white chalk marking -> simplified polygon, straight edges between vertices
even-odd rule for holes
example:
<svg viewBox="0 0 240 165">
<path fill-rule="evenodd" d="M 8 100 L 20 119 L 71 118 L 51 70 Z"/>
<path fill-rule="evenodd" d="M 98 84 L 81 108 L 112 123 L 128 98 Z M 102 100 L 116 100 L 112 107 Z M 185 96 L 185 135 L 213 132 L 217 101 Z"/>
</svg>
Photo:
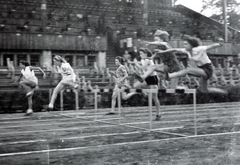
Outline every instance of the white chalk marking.
<svg viewBox="0 0 240 165">
<path fill-rule="evenodd" d="M 124 135 L 135 134 L 144 133 L 148 132 L 149 134 L 149 131 L 135 131 L 131 132 L 116 133 L 106 134 L 102 134 L 92 135 L 84 136 L 70 137 L 58 139 L 56 139 L 60 141 L 64 140 L 67 140 L 82 139 L 96 137 L 114 136 L 120 135 Z M 12 142 L 0 143 L 0 145 L 6 145 L 19 144 L 32 143 L 41 142 L 45 142 L 49 140 L 41 139 L 40 140 L 36 140 L 22 141 Z M 171 127 L 165 128 L 151 129 L 154 131 L 168 130 L 172 130 L 182 128 L 184 127 L 182 126 L 178 127 Z M 54 142 L 56 140 L 55 138 Z"/>
<path fill-rule="evenodd" d="M 79 150 L 90 149 L 94 148 L 94 149 L 98 148 L 102 148 L 118 146 L 129 145 L 140 144 L 149 143 L 165 141 L 170 141 L 186 139 L 191 139 L 205 137 L 220 136 L 225 135 L 240 134 L 240 131 L 236 132 L 220 133 L 213 134 L 190 136 L 185 137 L 169 138 L 165 139 L 151 140 L 143 141 L 129 142 L 119 143 L 104 145 L 93 146 L 81 147 L 66 148 L 60 149 L 50 149 L 46 150 L 32 151 L 22 152 L 10 153 L 0 154 L 0 157 L 12 156 L 21 155 L 35 154 L 39 153 L 54 152 L 68 151 Z"/>
</svg>

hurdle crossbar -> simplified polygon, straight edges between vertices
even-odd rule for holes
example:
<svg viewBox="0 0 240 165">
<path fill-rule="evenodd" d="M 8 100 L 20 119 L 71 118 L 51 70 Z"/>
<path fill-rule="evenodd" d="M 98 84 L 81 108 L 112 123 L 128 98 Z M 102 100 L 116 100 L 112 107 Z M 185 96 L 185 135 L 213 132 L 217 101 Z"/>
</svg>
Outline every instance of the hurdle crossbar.
<svg viewBox="0 0 240 165">
<path fill-rule="evenodd" d="M 140 92 L 145 92 L 149 94 L 148 100 L 149 104 L 149 129 L 151 132 L 152 128 L 152 94 L 155 93 L 168 93 L 172 94 L 174 93 L 187 94 L 193 94 L 193 101 L 194 119 L 194 134 L 197 135 L 196 112 L 196 89 L 119 89 L 118 92 L 118 105 L 119 121 L 118 125 L 125 125 L 121 123 L 121 93 L 124 92 L 137 92 L 142 93 Z M 81 89 L 80 92 L 94 93 L 94 103 L 95 115 L 94 120 L 97 121 L 98 121 L 97 117 L 98 109 L 98 102 L 97 98 L 98 93 L 114 92 L 113 91 L 113 89 L 101 89 L 85 90 Z M 75 105 L 77 111 L 78 109 L 78 92 L 77 90 L 73 90 L 73 91 L 75 94 Z M 62 90 L 61 93 L 61 103 L 61 111 L 63 108 L 63 94 L 64 90 Z M 70 89 L 67 90 L 70 91 Z"/>
<path fill-rule="evenodd" d="M 149 129 L 152 130 L 152 94 L 155 93 L 172 93 L 189 94 L 193 94 L 193 100 L 194 118 L 194 135 L 197 135 L 197 131 L 196 116 L 196 89 L 121 89 L 119 93 L 122 92 L 147 92 L 149 95 L 148 99 L 149 107 Z M 119 102 L 121 102 L 121 99 L 118 99 Z M 117 105 L 119 106 L 122 104 L 120 103 Z M 118 95 L 119 97 L 117 98 L 120 98 L 120 94 Z M 120 110 L 120 107 L 117 108 Z"/>
<path fill-rule="evenodd" d="M 60 110 L 63 111 L 63 92 L 67 91 L 65 92 L 71 92 L 71 91 L 75 93 L 75 107 L 76 113 L 79 108 L 79 103 L 78 99 L 79 101 L 78 97 L 79 99 L 78 95 L 78 91 L 74 89 L 64 89 L 66 90 L 61 90 L 60 93 Z"/>
</svg>

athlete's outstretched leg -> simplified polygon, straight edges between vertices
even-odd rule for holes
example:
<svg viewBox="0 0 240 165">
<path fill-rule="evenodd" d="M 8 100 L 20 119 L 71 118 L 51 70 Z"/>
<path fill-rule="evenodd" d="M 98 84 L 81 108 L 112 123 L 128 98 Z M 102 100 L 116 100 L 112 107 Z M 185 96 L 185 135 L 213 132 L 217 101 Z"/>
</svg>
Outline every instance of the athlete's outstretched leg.
<svg viewBox="0 0 240 165">
<path fill-rule="evenodd" d="M 153 74 L 154 71 L 160 72 L 164 72 L 164 65 L 162 64 L 158 64 L 160 65 L 154 65 L 150 66 L 148 70 L 142 75 L 139 75 L 135 73 L 135 77 L 141 82 L 142 82 L 148 77 Z"/>
<path fill-rule="evenodd" d="M 156 108 L 156 116 L 155 121 L 159 121 L 161 117 L 162 113 L 160 109 L 160 102 L 158 98 L 158 94 L 156 93 L 154 93 L 152 94 L 153 98 Z M 158 89 L 158 86 L 156 85 L 151 85 L 151 89 Z"/>
<path fill-rule="evenodd" d="M 33 95 L 30 95 L 28 98 L 28 107 L 27 111 L 25 115 L 29 115 L 33 113 L 32 106 L 33 103 L 32 98 Z M 33 88 L 33 92 L 34 94 L 34 90 Z"/>
<path fill-rule="evenodd" d="M 50 102 L 48 107 L 49 109 L 53 109 L 55 101 L 59 92 L 65 88 L 65 85 L 64 85 L 60 82 L 54 89 L 52 94 Z"/>
<path fill-rule="evenodd" d="M 120 89 L 116 86 L 118 85 L 116 85 L 113 91 L 111 102 L 111 110 L 108 114 L 107 112 L 107 115 L 115 114 L 115 112 L 116 100 L 118 96 L 118 91 Z"/>
</svg>

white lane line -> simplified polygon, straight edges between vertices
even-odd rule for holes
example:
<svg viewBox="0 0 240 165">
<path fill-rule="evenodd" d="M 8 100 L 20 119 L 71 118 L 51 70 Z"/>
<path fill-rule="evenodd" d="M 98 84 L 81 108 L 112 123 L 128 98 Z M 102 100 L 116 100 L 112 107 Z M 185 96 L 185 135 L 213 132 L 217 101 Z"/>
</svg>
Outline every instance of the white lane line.
<svg viewBox="0 0 240 165">
<path fill-rule="evenodd" d="M 42 139 L 38 139 L 40 140 L 36 140 L 22 141 L 10 142 L 0 143 L 0 145 L 6 145 L 19 144 L 31 143 L 40 142 L 46 142 L 49 140 Z"/>
<path fill-rule="evenodd" d="M 207 110 L 205 109 L 201 110 L 198 108 L 204 108 L 202 107 L 197 107 L 197 112 L 198 114 L 203 111 L 228 111 L 227 107 L 223 107 L 218 105 L 219 106 L 211 106 L 213 107 L 217 107 L 213 109 L 209 109 L 211 107 L 209 106 L 205 107 L 208 108 Z M 192 112 L 192 107 L 186 107 L 182 106 L 184 107 L 176 107 L 175 109 L 179 110 L 183 109 L 186 111 L 176 111 L 175 113 L 183 113 Z M 11 118 L 0 118 L 0 120 L 9 120 L 24 119 L 31 119 L 31 117 L 13 117 Z M 50 116 L 38 116 L 39 120 L 43 121 L 56 120 L 68 120 L 66 119 L 55 119 L 51 118 L 42 120 L 42 118 L 47 117 L 52 117 Z M 166 108 L 162 108 L 163 111 L 166 111 L 166 113 L 173 113 L 175 112 L 170 112 L 175 110 L 171 109 L 173 108 L 167 107 Z M 148 107 L 139 107 L 142 109 L 148 109 L 146 110 L 140 110 L 136 112 L 142 111 L 140 112 L 149 112 Z M 1 123 L 19 123 L 19 121 L 17 121 L 5 122 L 1 121 Z M 79 114 L 86 114 L 86 112 L 80 112 Z M 30 121 L 20 121 L 23 122 L 30 122 L 33 120 L 28 120 Z M 239 107 L 240 105 L 235 105 L 234 107 Z M 52 116 L 58 116 L 60 115 L 56 114 Z M 133 108 L 131 107 L 125 107 L 131 109 Z M 85 116 L 88 117 L 93 117 L 93 115 L 90 116 Z M 233 106 L 231 106 L 231 109 L 234 109 Z M 90 110 L 88 112 L 89 115 L 92 113 L 89 112 Z M 76 115 L 77 115 L 77 113 L 72 113 Z M 132 112 L 131 110 L 129 111 L 129 110 L 127 111 Z M 101 115 L 98 116 L 101 117 Z M 135 107 L 134 110 L 136 109 Z M 105 113 L 100 113 L 103 114 Z M 138 114 L 140 113 L 135 113 Z M 67 115 L 67 112 L 66 113 Z M 209 112 L 208 113 L 209 115 Z"/>
<path fill-rule="evenodd" d="M 81 139 L 93 137 L 98 137 L 109 136 L 122 135 L 135 134 L 133 133 L 150 132 L 148 131 L 137 131 L 133 132 L 121 133 L 103 134 L 93 135 L 85 136 L 75 137 L 71 137 L 59 139 L 60 140 L 64 140 Z M 28 143 L 41 142 L 45 142 L 48 140 L 44 140 L 40 139 L 40 140 L 21 141 L 16 142 L 12 142 L 0 143 L 0 145 L 17 144 Z M 184 126 L 181 126 L 177 127 L 170 127 L 162 128 L 152 129 L 152 131 L 156 131 L 167 130 L 179 129 L 184 128 Z M 223 124 L 221 125 L 211 125 L 211 127 L 219 127 L 224 126 Z M 240 123 L 233 123 L 233 125 L 240 125 Z M 200 126 L 197 128 L 204 128 L 204 126 Z M 193 127 L 189 127 L 187 128 L 191 128 Z"/>
<path fill-rule="evenodd" d="M 10 153 L 0 154 L 0 157 L 12 156 L 21 155 L 35 154 L 40 153 L 59 152 L 66 151 L 82 150 L 86 149 L 90 149 L 95 148 L 93 149 L 100 148 L 113 147 L 118 146 L 129 145 L 140 144 L 151 143 L 165 141 L 183 140 L 188 139 L 193 139 L 205 137 L 209 137 L 220 136 L 227 135 L 240 134 L 240 131 L 236 132 L 221 133 L 211 134 L 203 135 L 191 136 L 183 137 L 171 138 L 163 139 L 151 140 L 143 141 L 127 142 L 119 143 L 104 145 L 93 146 L 81 147 L 64 148 L 62 149 L 50 149 L 46 150 L 32 151 L 20 152 Z"/>
<path fill-rule="evenodd" d="M 75 130 L 80 129 L 78 130 L 89 128 L 98 127 L 96 128 L 102 127 L 100 128 L 108 127 L 112 127 L 116 125 L 107 125 L 105 126 L 98 126 L 82 127 L 66 128 L 58 129 L 42 130 L 26 131 L 9 132 L 0 133 L 0 135 L 4 135 L 15 134 L 24 134 L 28 133 L 41 132 L 51 132 L 55 131 L 70 130 Z"/>
<path fill-rule="evenodd" d="M 28 131 L 8 132 L 0 133 L 0 135 L 13 134 L 22 134 L 34 132 L 44 132 L 55 131 L 72 130 L 80 129 L 93 128 L 102 128 L 112 126 L 110 127 L 118 126 L 122 126 L 115 123 L 111 123 L 112 125 L 108 124 L 110 123 L 104 123 L 108 125 L 101 126 L 97 126 L 81 127 L 67 128 L 59 129 L 43 130 Z M 200 121 L 207 120 L 212 119 L 210 120 L 225 119 L 236 118 L 240 117 L 240 116 L 235 116 L 231 117 L 219 117 L 205 118 L 201 118 L 197 119 L 198 123 Z M 159 123 L 163 124 L 168 123 L 173 123 L 190 122 L 194 120 L 192 119 L 188 119 L 190 120 L 184 120 L 168 121 L 160 121 L 155 123 Z M 146 124 L 150 122 L 133 122 L 131 123 L 121 123 L 127 125 L 131 125 Z M 200 127 L 201 123 L 197 125 Z M 89 121 L 92 122 L 98 122 L 96 121 Z M 102 120 L 97 120 L 100 121 Z"/>
<path fill-rule="evenodd" d="M 210 104 L 197 104 L 197 111 L 198 112 L 203 111 L 201 110 L 202 108 L 204 112 L 205 110 L 206 112 L 206 107 L 208 111 L 216 110 L 219 110 L 219 108 L 224 109 L 224 110 L 230 107 L 234 108 L 235 107 L 239 107 L 240 105 L 240 103 L 238 102 L 237 102 L 232 105 L 231 104 L 227 105 L 224 104 L 224 102 L 222 107 L 221 104 L 212 105 Z M 184 110 L 189 109 L 190 109 L 189 112 L 192 108 L 192 105 L 173 105 L 175 106 L 169 105 L 171 106 L 161 106 L 162 110 L 171 111 L 179 110 L 184 109 Z M 124 107 L 122 108 L 132 109 L 134 110 L 139 108 L 141 111 L 145 111 L 148 112 L 148 108 L 149 107 Z M 12 117 L 10 118 L 0 118 L 0 120 L 7 120 L 14 119 L 12 120 L 21 119 L 28 119 L 32 117 Z M 70 114 L 78 114 L 83 115 L 87 113 L 85 112 L 70 112 Z M 100 112 L 100 110 L 104 110 L 108 113 L 107 108 L 105 109 L 99 109 Z M 94 110 L 89 109 L 88 112 L 93 111 L 92 113 L 94 113 Z M 210 109 L 213 107 L 215 107 L 214 109 Z M 68 114 L 68 112 L 64 112 L 67 114 Z M 76 110 L 71 110 L 74 111 Z M 182 111 L 185 112 L 187 111 Z M 41 116 L 44 117 L 46 116 Z M 146 108 L 147 110 L 145 110 Z M 172 107 L 174 108 L 171 108 Z"/>
<path fill-rule="evenodd" d="M 91 126 L 81 127 L 65 128 L 58 129 L 42 130 L 25 131 L 7 132 L 0 133 L 0 135 L 18 134 L 23 134 L 37 132 L 51 132 L 56 131 L 71 130 L 77 130 L 77 129 L 81 130 L 95 128 L 105 128 L 112 127 L 121 126 L 128 125 L 132 125 L 137 124 L 135 125 L 148 123 L 150 122 L 137 122 L 133 123 L 122 123 L 122 125 L 117 123 L 102 123 L 106 125 L 101 126 L 97 125 L 95 126 L 89 125 Z M 132 129 L 134 128 L 130 128 L 131 126 L 128 127 L 131 129 Z M 169 127 L 164 127 L 167 128 Z M 146 128 L 141 128 L 144 129 Z M 97 120 L 96 122 L 98 122 Z"/>
<path fill-rule="evenodd" d="M 58 140 L 60 141 L 65 140 L 69 140 L 82 139 L 96 137 L 103 137 L 110 136 L 125 135 L 136 134 L 145 133 L 149 133 L 149 131 L 135 131 L 131 132 L 116 133 L 104 134 L 99 134 L 95 135 L 81 136 L 73 137 L 69 137 L 58 139 L 54 139 L 54 141 Z M 40 140 L 36 140 L 22 141 L 10 142 L 0 143 L 0 145 L 4 145 L 21 144 L 29 143 L 42 142 L 50 142 L 49 140 L 41 139 Z M 183 128 L 183 126 L 178 126 L 180 127 L 170 127 L 164 128 L 152 129 L 152 131 L 170 130 L 171 130 Z"/>
<path fill-rule="evenodd" d="M 56 123 L 42 124 L 27 125 L 21 125 L 7 126 L 0 127 L 0 129 L 10 128 L 14 128 L 27 127 L 32 127 L 43 126 L 58 125 L 74 124 L 76 123 L 81 124 L 82 122 L 70 122 L 66 123 Z M 83 123 L 94 123 L 94 121 L 87 121 L 85 122 Z"/>
<path fill-rule="evenodd" d="M 12 117 L 6 117 L 0 118 L 0 120 L 10 120 L 23 119 L 27 119 L 38 118 L 49 117 L 53 117 L 54 116 L 55 117 L 60 115 L 53 114 L 53 112 L 51 116 L 44 115 L 44 116 L 41 114 L 39 116 L 35 116 L 31 117 L 33 116 L 29 116 L 25 117 L 27 116 Z M 77 112 L 73 113 L 76 115 L 85 115 L 86 113 L 85 112 L 77 113 L 79 112 L 75 113 Z M 33 115 L 38 114 L 38 112 L 34 113 Z M 49 114 L 51 113 L 47 112 L 45 112 Z M 60 113 L 62 112 L 60 111 L 59 111 Z M 40 113 L 42 112 L 39 112 Z M 24 113 L 23 114 L 24 116 Z"/>
<path fill-rule="evenodd" d="M 29 119 L 31 117 L 12 117 L 10 118 L 0 118 L 0 120 L 7 120 L 12 119 L 10 120 L 23 119 Z"/>
</svg>

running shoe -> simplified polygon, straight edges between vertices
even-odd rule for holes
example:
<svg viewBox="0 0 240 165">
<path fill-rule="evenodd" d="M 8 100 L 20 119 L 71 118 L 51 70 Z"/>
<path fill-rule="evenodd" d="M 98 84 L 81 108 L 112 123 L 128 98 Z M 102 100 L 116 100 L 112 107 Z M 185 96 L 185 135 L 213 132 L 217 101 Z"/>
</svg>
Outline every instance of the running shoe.
<svg viewBox="0 0 240 165">
<path fill-rule="evenodd" d="M 53 111 L 53 107 L 47 107 L 46 110 L 48 112 Z"/>
<path fill-rule="evenodd" d="M 46 105 L 45 104 L 44 109 L 48 112 L 53 111 L 54 108 L 53 105 L 48 105 L 50 104 Z"/>
<path fill-rule="evenodd" d="M 161 117 L 161 115 L 156 115 L 156 119 L 155 117 L 154 121 L 160 121 Z"/>
<path fill-rule="evenodd" d="M 79 86 L 77 83 L 74 87 L 75 90 L 78 90 Z"/>
<path fill-rule="evenodd" d="M 117 113 L 113 112 L 110 112 L 106 113 L 106 115 L 115 115 Z"/>
<path fill-rule="evenodd" d="M 29 97 L 33 95 L 33 90 L 29 92 L 26 94 L 26 97 Z"/>
<path fill-rule="evenodd" d="M 27 113 L 26 111 L 25 116 L 28 116 L 32 114 L 33 112 L 33 110 L 31 109 L 27 109 Z"/>
</svg>

